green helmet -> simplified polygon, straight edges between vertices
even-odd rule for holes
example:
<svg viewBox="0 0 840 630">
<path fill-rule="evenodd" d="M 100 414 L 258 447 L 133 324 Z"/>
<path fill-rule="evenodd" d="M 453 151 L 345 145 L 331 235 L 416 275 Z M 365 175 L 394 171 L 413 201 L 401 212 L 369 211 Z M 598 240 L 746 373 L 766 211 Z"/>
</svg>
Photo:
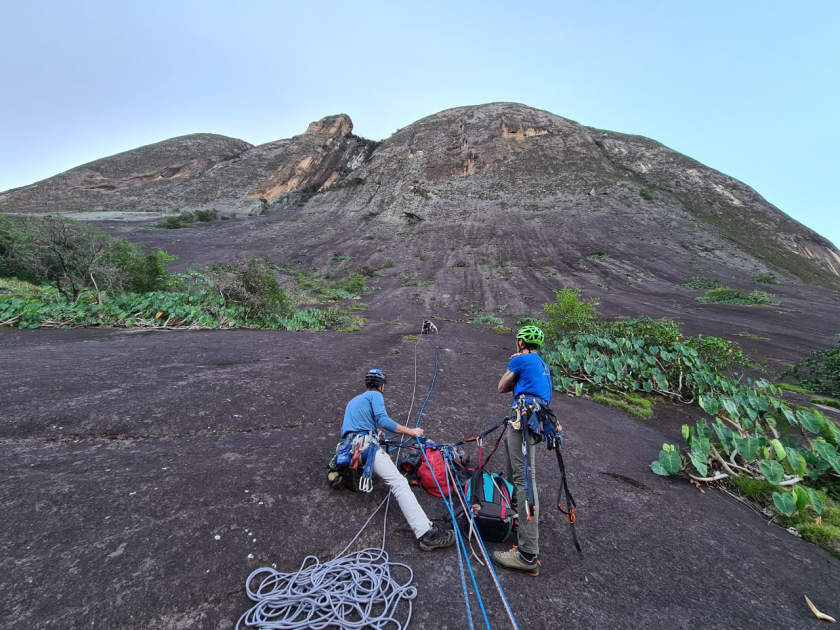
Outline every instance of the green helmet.
<svg viewBox="0 0 840 630">
<path fill-rule="evenodd" d="M 543 332 L 539 327 L 532 325 L 528 325 L 521 328 L 517 333 L 516 338 L 521 339 L 526 343 L 535 345 L 539 347 L 542 346 L 545 337 Z"/>
</svg>

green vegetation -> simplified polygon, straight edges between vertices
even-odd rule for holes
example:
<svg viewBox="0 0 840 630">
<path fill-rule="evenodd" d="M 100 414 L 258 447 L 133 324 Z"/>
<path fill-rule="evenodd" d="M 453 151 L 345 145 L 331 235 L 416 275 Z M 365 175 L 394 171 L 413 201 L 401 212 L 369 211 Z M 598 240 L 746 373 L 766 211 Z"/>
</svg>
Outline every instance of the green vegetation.
<svg viewBox="0 0 840 630">
<path fill-rule="evenodd" d="M 684 452 L 674 444 L 665 444 L 650 468 L 660 476 L 685 472 L 697 482 L 714 482 L 738 475 L 770 484 L 772 508 L 792 520 L 803 535 L 815 540 L 830 537 L 819 522 L 826 502 L 817 489 L 833 483 L 840 471 L 840 428 L 817 410 L 788 404 L 781 397 L 781 390 L 766 380 L 744 378 L 743 369 L 754 366 L 736 343 L 713 337 L 683 337 L 680 322 L 672 319 L 624 318 L 612 321 L 603 320 L 591 301 L 583 300 L 579 291 L 565 290 L 556 292 L 556 302 L 544 305 L 551 333 L 543 347 L 543 356 L 552 371 L 555 389 L 579 396 L 586 392 L 599 402 L 647 416 L 646 405 L 630 397 L 658 397 L 684 403 L 697 403 L 708 416 L 692 426 L 683 424 L 682 435 L 687 447 Z"/>
<path fill-rule="evenodd" d="M 826 350 L 814 351 L 808 356 L 792 366 L 781 374 L 782 377 L 789 376 L 797 380 L 799 384 L 814 393 L 840 398 L 840 334 L 836 336 L 837 346 Z"/>
<path fill-rule="evenodd" d="M 811 391 L 802 387 L 785 383 L 780 383 L 776 385 L 778 389 L 806 395 L 812 395 L 815 393 Z"/>
<path fill-rule="evenodd" d="M 776 509 L 774 494 L 778 494 L 774 485 L 767 481 L 736 475 L 729 479 L 744 498 L 774 514 L 780 526 L 787 528 L 795 528 L 804 539 L 823 548 L 840 558 L 840 505 L 825 490 L 818 487 L 822 484 L 805 483 L 800 489 L 807 493 L 810 501 L 813 492 L 814 498 L 821 506 L 821 512 L 818 516 L 810 506 L 787 514 Z"/>
<path fill-rule="evenodd" d="M 352 260 L 353 256 L 345 254 L 340 251 L 334 251 L 331 256 L 331 260 L 335 261 L 339 261 Z"/>
<path fill-rule="evenodd" d="M 697 302 L 749 305 L 776 305 L 779 303 L 774 299 L 776 295 L 760 291 L 746 292 L 725 287 L 708 290 L 703 297 L 694 298 Z"/>
<path fill-rule="evenodd" d="M 548 317 L 545 324 L 546 332 L 549 336 L 554 335 L 558 336 L 566 332 L 584 331 L 598 319 L 598 312 L 594 300 L 581 300 L 581 290 L 565 288 L 560 291 L 554 291 L 556 297 L 555 302 L 544 306 L 545 311 Z"/>
<path fill-rule="evenodd" d="M 654 189 L 642 188 L 639 192 L 640 196 L 647 201 L 654 201 Z"/>
<path fill-rule="evenodd" d="M 107 291 L 113 293 L 154 291 L 165 288 L 167 280 L 166 266 L 175 258 L 163 252 L 144 253 L 138 244 L 111 237 L 97 227 L 62 217 L 26 217 L 0 218 L 0 278 L 15 278 L 35 284 L 50 284 L 69 301 L 76 301 L 83 290 L 89 288 L 98 294 Z"/>
<path fill-rule="evenodd" d="M 694 276 L 680 286 L 690 289 L 704 289 L 725 288 L 725 285 L 717 279 L 700 276 Z"/>
<path fill-rule="evenodd" d="M 500 326 L 494 326 L 491 330 L 498 333 L 503 334 L 507 333 L 512 332 L 511 328 L 504 326 L 498 325 Z"/>
<path fill-rule="evenodd" d="M 419 337 L 416 335 L 406 335 L 402 337 L 403 340 L 408 341 L 418 341 Z"/>
<path fill-rule="evenodd" d="M 759 336 L 752 333 L 745 332 L 741 332 L 736 335 L 742 337 L 749 339 L 757 341 L 770 341 L 770 338 L 766 337 Z"/>
<path fill-rule="evenodd" d="M 594 393 L 591 398 L 596 402 L 621 409 L 635 416 L 644 419 L 652 417 L 653 402 L 651 399 L 625 392 L 611 392 L 607 391 L 602 393 Z"/>
<path fill-rule="evenodd" d="M 609 251 L 602 249 L 596 249 L 587 255 L 587 259 L 607 259 L 612 257 L 612 255 Z"/>
<path fill-rule="evenodd" d="M 501 318 L 486 314 L 480 314 L 480 315 L 469 321 L 474 324 L 489 324 L 500 325 L 504 323 L 504 320 Z"/>
<path fill-rule="evenodd" d="M 160 223 L 154 224 L 150 227 L 165 229 L 178 229 L 188 227 L 197 222 L 210 222 L 218 219 L 218 209 L 209 210 L 185 211 L 174 217 L 169 217 Z"/>
<path fill-rule="evenodd" d="M 105 326 L 172 328 L 261 328 L 299 330 L 357 330 L 366 320 L 336 308 L 293 310 L 292 299 L 276 281 L 274 274 L 279 268 L 255 258 L 228 264 L 218 264 L 173 275 L 168 273 L 167 265 L 175 258 L 162 251 L 146 253 L 135 243 L 110 237 L 99 228 L 61 217 L 0 217 L 0 326 L 16 326 L 20 328 Z M 352 278 L 342 286 L 358 290 L 357 279 Z"/>
<path fill-rule="evenodd" d="M 782 284 L 773 273 L 759 272 L 752 280 L 757 283 L 762 283 L 776 285 L 780 285 Z"/>
<path fill-rule="evenodd" d="M 412 280 L 405 282 L 400 285 L 402 287 L 417 287 L 430 285 L 435 284 L 435 280 Z"/>
<path fill-rule="evenodd" d="M 840 401 L 832 398 L 820 397 L 814 397 L 810 399 L 812 404 L 818 404 L 832 407 L 840 409 Z"/>
</svg>

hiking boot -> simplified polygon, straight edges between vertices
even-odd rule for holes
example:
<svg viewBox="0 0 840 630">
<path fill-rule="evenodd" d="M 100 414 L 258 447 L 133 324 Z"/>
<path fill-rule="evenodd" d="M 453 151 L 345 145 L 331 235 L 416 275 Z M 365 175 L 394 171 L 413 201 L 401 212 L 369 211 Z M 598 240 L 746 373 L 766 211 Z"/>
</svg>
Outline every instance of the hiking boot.
<svg viewBox="0 0 840 630">
<path fill-rule="evenodd" d="M 540 570 L 540 563 L 535 557 L 532 562 L 527 562 L 522 556 L 515 545 L 511 550 L 506 552 L 498 551 L 493 552 L 491 559 L 495 564 L 508 569 L 520 571 L 530 576 L 538 577 Z"/>
<path fill-rule="evenodd" d="M 418 541 L 419 548 L 423 551 L 430 551 L 439 548 L 449 547 L 455 544 L 456 538 L 453 530 L 449 529 L 444 529 L 434 526 L 424 534 Z"/>
</svg>

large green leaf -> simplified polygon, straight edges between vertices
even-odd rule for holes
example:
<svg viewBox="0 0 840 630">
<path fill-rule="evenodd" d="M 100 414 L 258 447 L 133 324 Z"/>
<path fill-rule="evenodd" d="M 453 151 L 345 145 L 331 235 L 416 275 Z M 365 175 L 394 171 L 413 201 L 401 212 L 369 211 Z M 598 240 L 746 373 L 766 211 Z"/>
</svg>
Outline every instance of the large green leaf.
<svg viewBox="0 0 840 630">
<path fill-rule="evenodd" d="M 663 467 L 658 460 L 651 463 L 650 466 L 654 473 L 663 476 L 669 476 L 669 474 Z"/>
<path fill-rule="evenodd" d="M 830 443 L 836 446 L 840 445 L 840 432 L 832 421 L 824 421 L 820 435 Z"/>
<path fill-rule="evenodd" d="M 729 416 L 734 419 L 738 419 L 739 415 L 736 403 L 732 399 L 728 398 L 722 398 L 721 402 L 724 408 Z"/>
<path fill-rule="evenodd" d="M 760 444 L 756 438 L 742 438 L 735 436 L 733 436 L 737 453 L 748 463 L 749 463 L 755 460 Z"/>
<path fill-rule="evenodd" d="M 809 498 L 811 506 L 818 515 L 822 514 L 823 508 L 823 501 L 817 492 L 817 491 L 811 488 L 808 488 Z"/>
<path fill-rule="evenodd" d="M 799 409 L 796 414 L 803 427 L 810 432 L 815 434 L 819 434 L 821 430 L 823 421 L 819 416 L 807 409 Z"/>
<path fill-rule="evenodd" d="M 719 404 L 717 399 L 712 396 L 700 396 L 698 402 L 702 409 L 708 414 L 713 416 L 717 415 L 719 408 Z"/>
<path fill-rule="evenodd" d="M 789 447 L 785 447 L 786 457 L 782 462 L 783 467 L 793 474 L 803 476 L 807 470 L 807 465 L 805 459 L 793 448 Z"/>
<path fill-rule="evenodd" d="M 789 493 L 784 493 L 774 492 L 772 496 L 774 504 L 778 510 L 787 516 L 791 516 L 795 510 L 795 500 Z"/>
<path fill-rule="evenodd" d="M 659 453 L 659 462 L 668 475 L 676 474 L 682 467 L 682 460 L 679 454 L 676 450 L 663 450 Z"/>
<path fill-rule="evenodd" d="M 792 494 L 794 498 L 796 510 L 800 511 L 804 510 L 807 505 L 809 501 L 809 494 L 805 488 L 798 486 L 794 486 L 792 489 Z"/>
<path fill-rule="evenodd" d="M 734 435 L 732 431 L 718 419 L 713 426 L 720 440 L 722 445 L 728 453 L 731 450 L 733 442 L 732 442 Z"/>
<path fill-rule="evenodd" d="M 695 450 L 692 450 L 689 455 L 691 461 L 694 466 L 698 472 L 701 476 L 706 477 L 708 473 L 707 459 L 705 455 Z"/>
<path fill-rule="evenodd" d="M 762 460 L 758 463 L 762 474 L 769 483 L 773 485 L 778 485 L 784 478 L 784 471 L 780 463 L 774 460 Z"/>
</svg>

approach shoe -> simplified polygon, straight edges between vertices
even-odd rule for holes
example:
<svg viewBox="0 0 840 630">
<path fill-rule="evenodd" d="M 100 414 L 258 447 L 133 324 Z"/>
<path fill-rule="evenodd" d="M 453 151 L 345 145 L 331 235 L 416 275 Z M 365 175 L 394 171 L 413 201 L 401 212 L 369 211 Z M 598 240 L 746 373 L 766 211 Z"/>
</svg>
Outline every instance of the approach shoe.
<svg viewBox="0 0 840 630">
<path fill-rule="evenodd" d="M 431 551 L 437 548 L 442 548 L 454 545 L 456 538 L 454 531 L 450 529 L 444 529 L 434 526 L 424 534 L 418 541 L 419 548 L 423 551 Z"/>
<path fill-rule="evenodd" d="M 510 551 L 494 551 L 491 558 L 494 564 L 498 565 L 507 569 L 516 570 L 535 577 L 539 575 L 541 563 L 535 558 L 530 562 L 526 561 L 519 552 L 517 546 L 513 546 Z"/>
</svg>

